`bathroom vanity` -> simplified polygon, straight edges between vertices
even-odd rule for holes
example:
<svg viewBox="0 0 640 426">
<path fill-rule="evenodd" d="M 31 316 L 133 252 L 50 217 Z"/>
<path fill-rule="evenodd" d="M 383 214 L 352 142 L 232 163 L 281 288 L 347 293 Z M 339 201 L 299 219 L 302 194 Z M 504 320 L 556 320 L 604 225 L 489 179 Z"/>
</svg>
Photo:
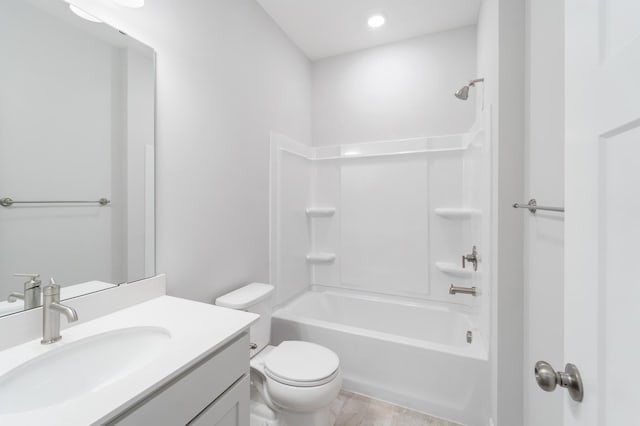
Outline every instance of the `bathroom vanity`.
<svg viewBox="0 0 640 426">
<path fill-rule="evenodd" d="M 236 319 L 237 325 L 228 328 L 228 323 L 223 326 L 227 329 L 217 339 L 225 339 L 210 341 L 213 345 L 205 355 L 194 359 L 181 371 L 175 371 L 175 377 L 166 377 L 166 383 L 157 382 L 150 393 L 143 393 L 123 406 L 124 410 L 113 417 L 113 412 L 105 418 L 108 424 L 127 425 L 141 425 L 145 424 L 162 425 L 210 425 L 239 426 L 249 424 L 249 336 L 246 327 L 258 316 L 246 314 L 246 319 Z M 219 315 L 212 312 L 211 319 L 221 325 L 225 323 Z M 226 316 L 228 311 L 221 314 Z"/>
<path fill-rule="evenodd" d="M 48 425 L 187 425 L 247 425 L 249 412 L 249 327 L 258 319 L 257 315 L 167 296 L 162 295 L 62 330 L 62 340 L 45 346 L 37 338 L 0 350 L 0 424 L 23 425 L 40 425 L 45 418 Z M 66 302 L 76 309 L 80 318 L 89 312 L 90 307 L 110 303 L 109 299 L 122 301 L 129 289 L 121 287 Z M 42 309 L 35 309 L 22 314 L 23 323 L 35 322 Z M 29 325 L 22 324 L 18 329 L 30 329 Z M 160 284 L 164 289 L 164 277 L 159 277 Z"/>
</svg>

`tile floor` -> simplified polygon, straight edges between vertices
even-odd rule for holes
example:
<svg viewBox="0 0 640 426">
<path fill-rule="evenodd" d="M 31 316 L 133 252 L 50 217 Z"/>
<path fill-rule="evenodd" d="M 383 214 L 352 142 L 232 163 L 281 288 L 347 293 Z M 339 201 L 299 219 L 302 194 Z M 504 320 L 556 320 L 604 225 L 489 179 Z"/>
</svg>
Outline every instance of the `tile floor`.
<svg viewBox="0 0 640 426">
<path fill-rule="evenodd" d="M 373 399 L 346 391 L 342 391 L 331 407 L 332 414 L 335 416 L 335 426 L 462 426 L 457 424 L 436 418 L 385 402 Z"/>
</svg>

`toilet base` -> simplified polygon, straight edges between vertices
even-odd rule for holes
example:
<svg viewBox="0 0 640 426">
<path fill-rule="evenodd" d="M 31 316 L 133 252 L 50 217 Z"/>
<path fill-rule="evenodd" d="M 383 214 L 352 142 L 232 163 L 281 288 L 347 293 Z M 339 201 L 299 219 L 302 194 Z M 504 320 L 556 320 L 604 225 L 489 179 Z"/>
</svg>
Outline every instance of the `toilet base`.
<svg viewBox="0 0 640 426">
<path fill-rule="evenodd" d="M 275 419 L 264 417 L 262 412 L 256 412 L 252 411 L 250 414 L 250 426 L 329 426 L 333 425 L 330 413 L 328 409 L 310 414 L 284 413 L 280 412 L 277 414 Z M 252 403 L 252 410 L 254 407 Z"/>
<path fill-rule="evenodd" d="M 284 413 L 284 412 L 278 414 L 279 426 L 332 426 L 331 416 L 328 408 L 314 412 L 313 414 Z"/>
<path fill-rule="evenodd" d="M 253 383 L 252 382 L 250 394 L 250 426 L 280 426 L 278 420 L 277 414 L 266 404 L 261 396 L 257 391 Z"/>
<path fill-rule="evenodd" d="M 253 413 L 251 413 L 250 416 L 250 426 L 280 426 L 277 419 L 276 420 L 272 420 L 266 419 L 260 416 Z"/>
<path fill-rule="evenodd" d="M 269 408 L 252 384 L 251 390 L 250 413 L 250 426 L 332 426 L 334 422 L 331 415 L 329 407 L 317 411 L 313 413 L 292 413 L 280 411 L 276 412 Z"/>
</svg>

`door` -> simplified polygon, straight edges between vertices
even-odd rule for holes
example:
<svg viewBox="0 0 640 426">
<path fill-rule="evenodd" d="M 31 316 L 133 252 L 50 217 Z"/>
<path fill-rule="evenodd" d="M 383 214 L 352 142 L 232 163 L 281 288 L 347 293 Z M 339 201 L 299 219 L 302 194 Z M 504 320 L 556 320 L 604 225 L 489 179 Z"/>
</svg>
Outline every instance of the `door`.
<svg viewBox="0 0 640 426">
<path fill-rule="evenodd" d="M 640 376 L 636 363 L 640 358 L 638 331 L 640 327 L 640 279 L 636 273 L 640 243 L 640 81 L 640 0 L 565 0 L 566 113 L 565 187 L 566 199 L 565 248 L 565 360 L 579 366 L 584 386 L 584 399 L 580 404 L 565 396 L 564 426 L 612 425 L 639 425 L 637 409 L 640 405 L 640 392 L 635 386 Z"/>
</svg>

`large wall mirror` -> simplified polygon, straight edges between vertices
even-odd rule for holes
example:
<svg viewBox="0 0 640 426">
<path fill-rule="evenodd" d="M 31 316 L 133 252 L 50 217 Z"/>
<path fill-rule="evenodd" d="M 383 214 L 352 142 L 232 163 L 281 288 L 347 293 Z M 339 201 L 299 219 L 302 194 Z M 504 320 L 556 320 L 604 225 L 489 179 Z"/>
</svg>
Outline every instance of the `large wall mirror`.
<svg viewBox="0 0 640 426">
<path fill-rule="evenodd" d="M 62 298 L 69 298 L 155 275 L 154 164 L 155 93 L 155 55 L 154 50 L 106 24 L 79 18 L 62 0 L 3 0 L 0 4 L 0 171 L 0 316 L 36 307 L 41 299 L 37 284 L 46 285 L 52 277 L 62 286 Z M 39 274 L 32 278 L 14 274 Z"/>
</svg>

